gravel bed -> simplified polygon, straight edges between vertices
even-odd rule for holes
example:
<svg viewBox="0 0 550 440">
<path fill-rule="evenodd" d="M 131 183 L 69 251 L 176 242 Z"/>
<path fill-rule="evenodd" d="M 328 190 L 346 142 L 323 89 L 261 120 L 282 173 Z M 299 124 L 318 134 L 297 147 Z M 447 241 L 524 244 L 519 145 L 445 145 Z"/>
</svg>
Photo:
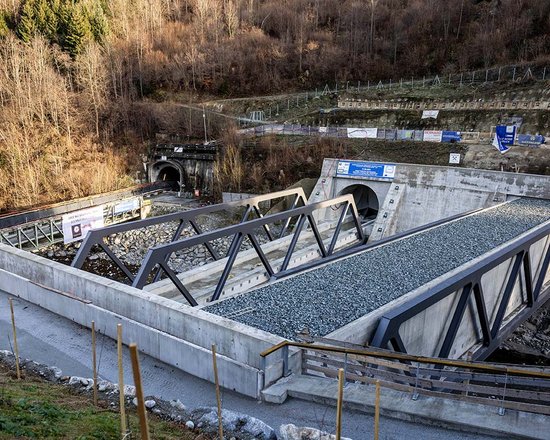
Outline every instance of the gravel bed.
<svg viewBox="0 0 550 440">
<path fill-rule="evenodd" d="M 295 339 L 297 333 L 307 328 L 312 335 L 324 336 L 378 308 L 506 242 L 534 227 L 550 219 L 550 201 L 534 199 L 521 199 L 436 228 L 281 281 L 207 307 L 203 309 L 214 314 L 225 316 L 248 310 L 232 319 L 289 339 Z"/>
</svg>

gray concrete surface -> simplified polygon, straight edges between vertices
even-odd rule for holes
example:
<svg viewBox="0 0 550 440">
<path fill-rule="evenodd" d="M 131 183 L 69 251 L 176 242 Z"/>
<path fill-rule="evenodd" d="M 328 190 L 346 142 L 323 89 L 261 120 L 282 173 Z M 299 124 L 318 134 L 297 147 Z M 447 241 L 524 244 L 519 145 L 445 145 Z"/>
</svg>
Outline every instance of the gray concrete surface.
<svg viewBox="0 0 550 440">
<path fill-rule="evenodd" d="M 414 401 L 410 394 L 381 387 L 380 397 L 380 413 L 385 416 L 448 428 L 454 428 L 466 431 L 481 432 L 506 438 L 514 438 L 547 439 L 550 432 L 550 417 L 544 415 L 517 411 L 507 409 L 503 415 L 498 415 L 498 407 L 464 402 L 456 400 L 430 397 L 421 395 Z M 262 393 L 266 401 L 280 404 L 289 396 L 311 401 L 335 405 L 338 386 L 336 380 L 302 375 L 293 375 L 266 389 Z M 347 383 L 343 392 L 345 406 L 369 414 L 374 413 L 375 401 L 375 387 L 371 385 Z"/>
<path fill-rule="evenodd" d="M 21 356 L 46 364 L 59 366 L 66 375 L 91 376 L 90 330 L 25 301 L 15 298 L 14 304 L 18 333 L 18 340 Z M 283 405 L 266 404 L 224 390 L 222 396 L 224 408 L 246 413 L 262 420 L 275 428 L 284 423 L 293 423 L 300 426 L 310 426 L 334 432 L 335 407 L 291 399 Z M 215 406 L 215 392 L 212 384 L 192 376 L 143 354 L 139 357 L 146 395 L 155 395 L 164 399 L 179 399 L 190 409 L 201 406 Z M 477 440 L 495 438 L 486 435 L 467 433 L 382 417 L 380 425 L 380 438 L 386 440 L 416 439 L 429 440 Z M 373 420 L 372 416 L 346 409 L 343 416 L 343 435 L 358 440 L 373 438 Z M 98 343 L 99 374 L 102 378 L 117 382 L 116 354 L 116 343 L 109 338 L 99 336 Z M 0 349 L 10 349 L 8 337 L 11 332 L 11 326 L 7 295 L 0 292 Z M 125 349 L 125 382 L 132 384 L 130 360 Z"/>
</svg>

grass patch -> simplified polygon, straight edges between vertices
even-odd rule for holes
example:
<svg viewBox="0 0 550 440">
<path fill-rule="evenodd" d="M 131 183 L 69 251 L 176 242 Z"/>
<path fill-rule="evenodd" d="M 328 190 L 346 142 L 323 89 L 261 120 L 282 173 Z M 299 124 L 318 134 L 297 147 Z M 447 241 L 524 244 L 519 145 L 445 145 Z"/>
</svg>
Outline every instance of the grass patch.
<svg viewBox="0 0 550 440">
<path fill-rule="evenodd" d="M 101 401 L 99 407 L 94 407 L 92 400 L 89 396 L 77 393 L 72 389 L 62 385 L 51 384 L 27 373 L 23 380 L 18 381 L 12 377 L 12 373 L 4 365 L 0 365 L 0 439 L 60 439 L 97 440 L 120 439 L 119 413 L 109 407 L 109 402 Z M 197 437 L 180 425 L 162 420 L 149 413 L 148 415 L 151 437 L 155 439 L 177 440 L 190 440 Z M 139 438 L 138 418 L 133 408 L 128 408 L 129 422 L 133 440 Z"/>
</svg>

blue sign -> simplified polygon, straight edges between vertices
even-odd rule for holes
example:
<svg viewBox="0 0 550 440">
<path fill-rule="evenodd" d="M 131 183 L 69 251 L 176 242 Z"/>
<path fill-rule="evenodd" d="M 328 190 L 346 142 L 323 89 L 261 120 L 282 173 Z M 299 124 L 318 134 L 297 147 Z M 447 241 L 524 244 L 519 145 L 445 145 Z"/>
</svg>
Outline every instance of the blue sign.
<svg viewBox="0 0 550 440">
<path fill-rule="evenodd" d="M 460 132 L 454 131 L 443 131 L 442 134 L 442 142 L 451 142 L 449 143 L 459 142 L 462 140 Z"/>
<path fill-rule="evenodd" d="M 517 139 L 519 145 L 524 145 L 528 146 L 537 147 L 544 143 L 545 142 L 545 138 L 541 135 L 540 135 L 519 134 L 517 138 Z"/>
<path fill-rule="evenodd" d="M 496 126 L 496 135 L 500 140 L 502 144 L 506 146 L 510 146 L 514 144 L 516 132 L 516 126 L 508 125 L 509 126 L 504 126 Z"/>
<path fill-rule="evenodd" d="M 492 145 L 496 148 L 502 153 L 504 153 L 510 149 L 510 146 L 514 144 L 515 137 L 516 131 L 516 126 L 496 126 L 495 135 Z"/>
<path fill-rule="evenodd" d="M 339 161 L 338 164 L 336 173 L 336 177 L 370 178 L 389 179 L 393 179 L 395 176 L 396 165 L 392 164 L 386 164 L 370 162 Z"/>
</svg>

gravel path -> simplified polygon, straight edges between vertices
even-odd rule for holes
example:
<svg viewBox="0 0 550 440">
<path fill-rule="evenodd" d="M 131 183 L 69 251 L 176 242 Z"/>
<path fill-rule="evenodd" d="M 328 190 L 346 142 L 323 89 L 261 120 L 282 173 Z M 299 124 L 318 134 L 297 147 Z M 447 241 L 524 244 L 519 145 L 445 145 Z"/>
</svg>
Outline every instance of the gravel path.
<svg viewBox="0 0 550 440">
<path fill-rule="evenodd" d="M 433 229 L 278 282 L 205 308 L 208 312 L 223 316 L 232 314 L 247 308 L 253 310 L 232 319 L 289 339 L 294 339 L 297 332 L 307 328 L 312 335 L 323 336 L 349 323 L 500 245 L 550 219 L 550 201 L 534 199 L 521 199 Z"/>
</svg>

